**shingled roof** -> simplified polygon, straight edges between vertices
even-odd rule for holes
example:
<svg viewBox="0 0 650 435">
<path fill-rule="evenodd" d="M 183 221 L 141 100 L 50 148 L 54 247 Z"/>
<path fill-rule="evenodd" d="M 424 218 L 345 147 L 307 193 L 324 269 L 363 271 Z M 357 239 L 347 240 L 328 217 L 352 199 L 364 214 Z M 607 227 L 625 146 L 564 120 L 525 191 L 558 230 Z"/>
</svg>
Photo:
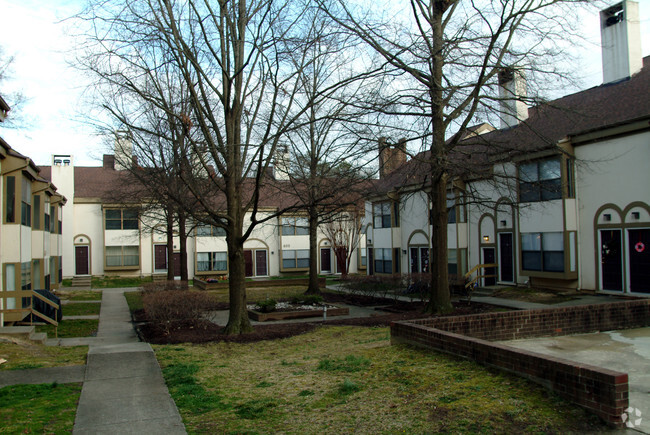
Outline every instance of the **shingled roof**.
<svg viewBox="0 0 650 435">
<path fill-rule="evenodd" d="M 583 132 L 596 130 L 611 126 L 635 121 L 650 116 L 650 56 L 643 58 L 643 69 L 632 77 L 616 82 L 604 84 L 533 107 L 529 108 L 529 118 L 515 127 L 501 129 L 467 138 L 461 142 L 449 153 L 450 172 L 455 175 L 461 175 L 488 167 L 496 158 L 501 160 L 536 152 L 553 149 L 560 140 Z M 425 182 L 429 167 L 427 163 L 429 155 L 427 151 L 417 155 L 383 179 L 375 183 L 376 192 L 381 194 L 407 187 L 414 187 Z"/>
</svg>

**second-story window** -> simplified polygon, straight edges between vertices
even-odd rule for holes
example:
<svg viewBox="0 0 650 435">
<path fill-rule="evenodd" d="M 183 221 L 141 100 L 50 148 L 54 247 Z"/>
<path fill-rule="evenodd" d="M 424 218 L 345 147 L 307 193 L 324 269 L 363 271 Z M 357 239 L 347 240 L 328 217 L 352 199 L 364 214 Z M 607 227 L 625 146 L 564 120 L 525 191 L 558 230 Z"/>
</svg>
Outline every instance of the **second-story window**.
<svg viewBox="0 0 650 435">
<path fill-rule="evenodd" d="M 40 230 L 41 228 L 41 196 L 39 195 L 34 195 L 33 198 L 33 225 L 34 229 Z"/>
<path fill-rule="evenodd" d="M 391 228 L 391 202 L 384 202 L 382 203 L 377 203 L 373 205 L 374 224 L 374 228 Z"/>
<path fill-rule="evenodd" d="M 283 217 L 281 223 L 282 221 L 282 235 L 309 235 L 309 226 L 307 218 L 301 217 Z"/>
<path fill-rule="evenodd" d="M 561 166 L 560 157 L 553 158 L 524 163 L 519 166 L 519 196 L 520 202 L 534 202 L 558 199 L 562 199 Z"/>
<path fill-rule="evenodd" d="M 211 225 L 199 225 L 196 229 L 196 235 L 200 237 L 223 237 L 227 235 L 225 229 Z"/>
<path fill-rule="evenodd" d="M 22 182 L 21 220 L 21 225 L 27 226 L 31 226 L 31 201 L 32 197 L 31 192 L 31 184 L 29 180 L 23 177 Z"/>
<path fill-rule="evenodd" d="M 138 230 L 138 214 L 137 210 L 131 209 L 107 209 L 105 216 L 105 230 Z"/>
</svg>

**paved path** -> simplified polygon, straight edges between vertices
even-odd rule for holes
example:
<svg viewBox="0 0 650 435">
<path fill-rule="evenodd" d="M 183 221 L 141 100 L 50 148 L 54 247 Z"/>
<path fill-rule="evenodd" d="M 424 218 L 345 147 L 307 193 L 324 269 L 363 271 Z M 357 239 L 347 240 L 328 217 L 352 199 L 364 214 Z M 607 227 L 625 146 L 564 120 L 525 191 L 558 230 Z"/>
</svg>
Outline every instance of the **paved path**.
<svg viewBox="0 0 650 435">
<path fill-rule="evenodd" d="M 124 295 L 124 289 L 105 289 L 103 293 L 98 334 L 96 338 L 85 339 L 85 344 L 89 344 L 89 351 L 82 390 L 77 410 L 73 434 L 182 434 L 186 433 L 179 413 L 167 390 L 161 371 L 150 344 L 139 342 L 131 323 L 128 307 Z M 60 340 L 61 345 L 74 345 L 75 340 Z"/>
</svg>

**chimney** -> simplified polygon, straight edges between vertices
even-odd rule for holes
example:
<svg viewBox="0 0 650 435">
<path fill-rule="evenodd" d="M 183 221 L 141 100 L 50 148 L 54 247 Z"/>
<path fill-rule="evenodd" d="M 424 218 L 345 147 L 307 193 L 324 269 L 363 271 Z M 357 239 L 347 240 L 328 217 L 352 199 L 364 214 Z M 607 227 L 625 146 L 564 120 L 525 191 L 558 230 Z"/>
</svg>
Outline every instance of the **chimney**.
<svg viewBox="0 0 650 435">
<path fill-rule="evenodd" d="M 103 154 L 103 168 L 106 169 L 114 170 L 115 168 L 115 159 L 114 155 L 107 154 Z"/>
<path fill-rule="evenodd" d="M 600 12 L 601 37 L 603 70 L 603 83 L 609 83 L 627 78 L 642 70 L 642 57 L 639 12 L 638 2 L 632 1 L 623 1 Z"/>
<path fill-rule="evenodd" d="M 394 171 L 406 162 L 406 139 L 400 139 L 399 144 L 391 146 L 385 137 L 380 137 L 378 141 L 379 161 L 379 171 L 380 179 L 382 179 Z"/>
<path fill-rule="evenodd" d="M 506 128 L 513 127 L 524 121 L 528 118 L 528 108 L 525 99 L 527 94 L 526 85 L 526 80 L 523 72 L 512 67 L 500 69 L 498 74 L 500 106 L 501 128 Z"/>
<path fill-rule="evenodd" d="M 128 136 L 125 132 L 118 132 L 115 142 L 114 149 L 114 169 L 119 170 L 127 170 L 131 168 L 133 163 L 132 154 L 132 145 L 131 141 Z"/>
<path fill-rule="evenodd" d="M 279 146 L 276 152 L 276 156 L 274 160 L 273 175 L 274 179 L 279 180 L 286 181 L 290 179 L 289 173 L 290 153 L 287 145 Z"/>
</svg>

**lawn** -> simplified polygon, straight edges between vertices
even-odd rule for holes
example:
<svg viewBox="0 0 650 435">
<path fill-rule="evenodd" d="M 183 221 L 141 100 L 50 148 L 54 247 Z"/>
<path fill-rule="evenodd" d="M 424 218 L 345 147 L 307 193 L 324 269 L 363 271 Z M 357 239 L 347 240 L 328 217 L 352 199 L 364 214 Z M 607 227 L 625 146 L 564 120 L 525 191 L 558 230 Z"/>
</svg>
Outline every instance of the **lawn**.
<svg viewBox="0 0 650 435">
<path fill-rule="evenodd" d="M 141 277 L 121 277 L 91 277 L 91 286 L 93 289 L 102 288 L 114 288 L 133 287 L 137 287 L 141 286 L 146 283 L 152 282 L 152 277 L 139 278 Z"/>
<path fill-rule="evenodd" d="M 517 377 L 486 369 L 474 363 L 445 355 L 403 346 L 390 346 L 389 328 L 323 327 L 312 332 L 287 339 L 246 344 L 216 343 L 205 345 L 178 345 L 154 346 L 170 391 L 180 411 L 189 433 L 269 433 L 280 432 L 303 433 L 384 433 L 483 432 L 515 433 L 528 432 L 590 432 L 604 429 L 596 419 L 575 406 L 558 398 L 540 387 Z"/>
<path fill-rule="evenodd" d="M 277 300 L 282 299 L 290 299 L 295 296 L 303 295 L 307 288 L 303 285 L 301 286 L 262 287 L 246 287 L 246 297 L 248 302 L 252 303 L 265 300 L 266 299 L 273 299 Z M 216 296 L 218 302 L 229 302 L 229 296 L 228 289 L 224 289 L 220 290 L 212 290 L 207 292 Z"/>
<path fill-rule="evenodd" d="M 86 363 L 86 357 L 88 350 L 87 346 L 64 347 L 52 346 L 46 346 L 29 341 L 12 338 L 8 338 L 7 341 L 0 342 L 0 358 L 8 361 L 0 365 L 0 370 L 25 369 L 47 367 L 82 365 Z"/>
<path fill-rule="evenodd" d="M 95 315 L 99 315 L 100 311 L 101 305 L 100 303 L 76 303 L 72 304 L 67 304 L 62 307 L 63 315 L 68 316 Z"/>
<path fill-rule="evenodd" d="M 81 392 L 82 385 L 78 383 L 72 384 L 58 384 L 25 385 L 8 386 L 0 389 L 0 419 L 2 423 L 0 427 L 0 433 L 10 433 L 14 434 L 23 433 L 54 433 L 59 434 L 72 433 L 78 400 Z"/>
<path fill-rule="evenodd" d="M 96 335 L 99 321 L 90 319 L 81 319 L 79 320 L 64 320 L 59 323 L 58 328 L 58 338 L 83 337 L 88 337 Z M 37 332 L 45 332 L 50 338 L 55 337 L 55 326 L 47 324 L 49 325 L 39 325 L 35 328 Z"/>
<path fill-rule="evenodd" d="M 57 290 L 56 294 L 61 300 L 82 301 L 101 300 L 102 296 L 102 291 L 76 290 Z"/>
</svg>

